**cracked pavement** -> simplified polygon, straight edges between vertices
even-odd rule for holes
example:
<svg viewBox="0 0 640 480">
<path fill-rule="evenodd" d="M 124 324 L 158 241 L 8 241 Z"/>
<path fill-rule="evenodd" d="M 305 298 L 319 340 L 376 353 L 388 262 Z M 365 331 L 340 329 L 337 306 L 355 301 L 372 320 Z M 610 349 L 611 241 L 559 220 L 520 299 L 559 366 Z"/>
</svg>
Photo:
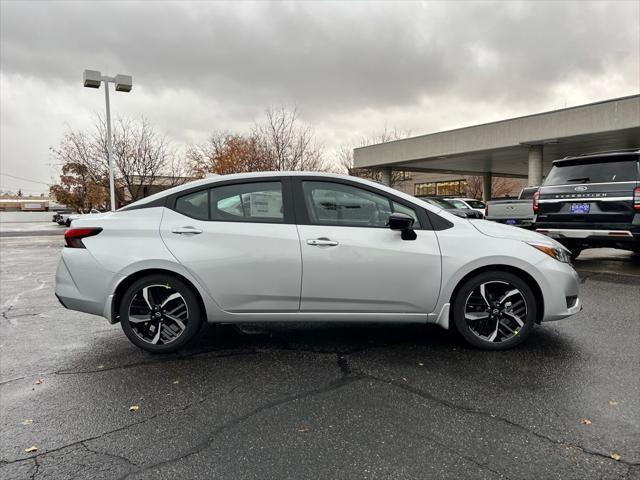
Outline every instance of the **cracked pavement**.
<svg viewBox="0 0 640 480">
<path fill-rule="evenodd" d="M 456 336 L 437 327 L 414 325 L 296 325 L 205 326 L 196 343 L 178 354 L 159 356 L 142 352 L 129 343 L 118 325 L 111 326 L 103 319 L 63 309 L 53 295 L 54 272 L 62 242 L 60 237 L 0 238 L 1 363 L 0 368 L 0 477 L 4 479 L 131 478 L 332 478 L 615 479 L 640 477 L 640 349 L 640 277 L 585 273 L 581 293 L 585 310 L 571 319 L 539 326 L 527 344 L 508 352 L 482 352 L 467 347 Z M 622 456 L 618 462 L 610 457 L 615 451 Z M 129 412 L 130 405 L 139 405 L 139 411 Z M 24 452 L 34 444 L 38 452 Z"/>
</svg>

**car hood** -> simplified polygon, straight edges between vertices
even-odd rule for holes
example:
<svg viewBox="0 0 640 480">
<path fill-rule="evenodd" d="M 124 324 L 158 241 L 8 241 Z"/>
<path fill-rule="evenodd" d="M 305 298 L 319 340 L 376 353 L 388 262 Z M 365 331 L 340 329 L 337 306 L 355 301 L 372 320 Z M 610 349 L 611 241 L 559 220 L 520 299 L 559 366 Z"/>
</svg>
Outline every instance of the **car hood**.
<svg viewBox="0 0 640 480">
<path fill-rule="evenodd" d="M 488 236 L 498 238 L 503 238 L 523 241 L 528 242 L 534 242 L 548 244 L 556 247 L 563 248 L 557 241 L 547 236 L 528 230 L 517 227 L 489 221 L 485 220 L 476 220 L 470 223 L 481 233 Z"/>
</svg>

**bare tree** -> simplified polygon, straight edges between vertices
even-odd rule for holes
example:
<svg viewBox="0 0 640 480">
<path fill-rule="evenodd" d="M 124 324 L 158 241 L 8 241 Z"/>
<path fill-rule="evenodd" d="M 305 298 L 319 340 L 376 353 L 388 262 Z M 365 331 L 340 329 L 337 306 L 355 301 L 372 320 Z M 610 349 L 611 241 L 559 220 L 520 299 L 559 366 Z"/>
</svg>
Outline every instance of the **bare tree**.
<svg viewBox="0 0 640 480">
<path fill-rule="evenodd" d="M 225 131 L 214 132 L 206 143 L 190 147 L 187 152 L 187 157 L 193 176 L 201 177 L 208 173 L 225 174 L 258 171 L 312 170 L 325 171 L 329 169 L 322 155 L 322 149 L 316 141 L 313 129 L 300 121 L 297 109 L 289 110 L 282 105 L 281 107 L 266 109 L 264 121 L 255 123 L 251 131 L 247 134 Z"/>
<path fill-rule="evenodd" d="M 187 150 L 187 158 L 189 162 L 192 175 L 196 177 L 203 177 L 206 173 L 225 174 L 247 172 L 276 170 L 259 138 L 254 134 L 247 136 L 226 131 L 220 131 L 212 134 L 207 142 L 201 145 L 193 146 Z"/>
<path fill-rule="evenodd" d="M 501 197 L 509 194 L 518 187 L 518 181 L 511 178 L 493 176 L 492 181 L 491 190 L 493 198 Z M 466 195 L 471 198 L 481 199 L 483 195 L 483 178 L 480 176 L 466 176 L 467 186 Z"/>
<path fill-rule="evenodd" d="M 295 107 L 291 110 L 287 110 L 284 106 L 267 108 L 265 121 L 254 126 L 253 134 L 259 141 L 263 150 L 274 170 L 283 171 L 299 171 L 303 170 L 312 171 L 324 171 L 329 168 L 323 158 L 322 149 L 316 141 L 314 132 L 312 128 L 301 123 L 298 111 Z"/>
<path fill-rule="evenodd" d="M 115 123 L 112 135 L 113 148 L 112 152 L 115 168 L 116 185 L 124 188 L 116 188 L 117 202 L 125 201 L 121 194 L 126 192 L 133 200 L 143 197 L 145 186 L 152 185 L 159 177 L 163 177 L 163 186 L 168 187 L 184 181 L 182 169 L 172 147 L 165 137 L 160 135 L 145 118 L 138 122 L 128 119 L 118 119 Z M 106 125 L 103 117 L 97 116 L 92 130 L 88 132 L 70 129 L 65 135 L 58 147 L 50 149 L 61 167 L 62 172 L 60 185 L 67 183 L 64 188 L 80 192 L 88 192 L 87 185 L 101 186 L 108 191 L 109 183 Z M 77 189 L 71 185 L 73 179 L 83 188 Z M 68 172 L 73 172 L 73 178 L 69 178 Z"/>
<path fill-rule="evenodd" d="M 411 135 L 411 131 L 400 130 L 396 128 L 390 129 L 386 126 L 383 131 L 368 137 L 363 137 L 358 141 L 348 145 L 343 145 L 336 150 L 335 158 L 339 170 L 348 174 L 377 181 L 381 181 L 381 174 L 379 170 L 374 168 L 355 168 L 353 152 L 354 148 L 362 147 L 407 138 Z M 392 185 L 404 179 L 404 172 L 397 170 L 392 171 Z"/>
<path fill-rule="evenodd" d="M 112 131 L 113 139 L 112 154 L 119 180 L 129 193 L 132 199 L 138 199 L 143 197 L 144 187 L 153 184 L 158 177 L 163 177 L 163 185 L 169 187 L 184 182 L 182 175 L 176 175 L 181 169 L 172 147 L 166 137 L 159 134 L 145 117 L 138 122 L 128 118 L 120 118 L 116 121 Z M 101 152 L 99 158 L 103 160 L 103 168 L 108 168 L 106 124 L 100 116 L 96 124 L 96 130 L 93 137 Z"/>
</svg>

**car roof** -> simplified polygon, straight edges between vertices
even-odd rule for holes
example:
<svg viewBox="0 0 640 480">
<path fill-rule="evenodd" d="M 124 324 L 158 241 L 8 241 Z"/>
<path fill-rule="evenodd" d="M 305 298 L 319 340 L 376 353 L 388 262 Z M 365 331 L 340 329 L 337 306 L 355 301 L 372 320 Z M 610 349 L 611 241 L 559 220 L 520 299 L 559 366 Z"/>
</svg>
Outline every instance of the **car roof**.
<svg viewBox="0 0 640 480">
<path fill-rule="evenodd" d="M 343 180 L 347 180 L 369 186 L 403 199 L 411 203 L 416 204 L 434 213 L 442 215 L 447 221 L 455 223 L 461 218 L 447 212 L 448 209 L 441 208 L 414 196 L 400 191 L 381 183 L 353 176 L 335 173 L 331 173 L 308 171 L 267 171 L 265 172 L 255 172 L 210 176 L 206 178 L 190 182 L 174 187 L 162 191 L 139 200 L 119 209 L 119 211 L 128 210 L 135 208 L 144 208 L 147 204 L 164 198 L 170 195 L 202 186 L 213 185 L 219 182 L 226 182 L 230 180 L 237 180 L 257 178 L 306 177 L 313 177 Z"/>
<path fill-rule="evenodd" d="M 237 180 L 259 178 L 304 177 L 312 177 L 349 180 L 371 186 L 406 199 L 414 203 L 420 200 L 415 197 L 386 186 L 381 183 L 353 176 L 335 173 L 331 173 L 308 171 L 267 171 L 263 172 L 255 172 L 221 175 L 214 175 L 206 178 L 193 181 L 167 189 L 134 202 L 122 208 L 127 209 L 132 206 L 139 207 L 144 205 L 161 199 L 167 196 L 202 186 L 214 185 L 219 182 L 226 182 L 230 180 Z"/>
</svg>

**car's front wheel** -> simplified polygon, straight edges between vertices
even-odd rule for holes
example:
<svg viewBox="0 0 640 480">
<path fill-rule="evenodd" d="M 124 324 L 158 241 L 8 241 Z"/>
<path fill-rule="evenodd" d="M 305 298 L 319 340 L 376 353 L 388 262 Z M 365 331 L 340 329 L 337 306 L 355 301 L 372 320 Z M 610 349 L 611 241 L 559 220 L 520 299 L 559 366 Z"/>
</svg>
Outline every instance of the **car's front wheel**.
<svg viewBox="0 0 640 480">
<path fill-rule="evenodd" d="M 481 349 L 500 350 L 511 348 L 521 343 L 530 335 L 535 322 L 537 311 L 537 304 L 535 296 L 530 286 L 518 276 L 508 272 L 498 271 L 489 271 L 478 274 L 466 281 L 458 291 L 452 305 L 454 323 L 457 330 L 468 343 Z"/>
<path fill-rule="evenodd" d="M 127 289 L 122 297 L 119 307 L 120 322 L 124 332 L 132 343 L 145 350 L 156 353 L 168 353 L 176 351 L 187 343 L 196 335 L 202 324 L 201 311 L 196 295 L 186 283 L 178 278 L 168 275 L 157 274 L 143 277 L 132 283 Z"/>
</svg>

